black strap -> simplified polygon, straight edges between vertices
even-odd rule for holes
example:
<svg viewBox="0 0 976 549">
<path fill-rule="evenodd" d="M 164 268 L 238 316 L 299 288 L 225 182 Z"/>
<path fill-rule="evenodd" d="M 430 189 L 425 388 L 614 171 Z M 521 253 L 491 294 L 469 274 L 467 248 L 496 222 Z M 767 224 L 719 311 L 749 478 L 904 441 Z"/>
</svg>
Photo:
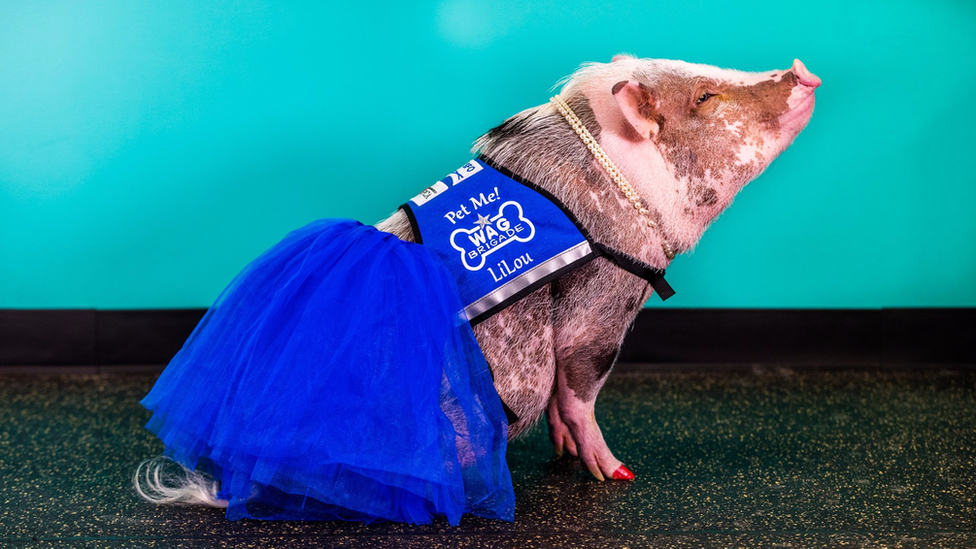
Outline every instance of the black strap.
<svg viewBox="0 0 976 549">
<path fill-rule="evenodd" d="M 519 416 L 512 411 L 508 405 L 504 401 L 500 400 L 505 414 L 508 421 L 509 425 L 511 425 L 515 423 L 519 420 Z"/>
<path fill-rule="evenodd" d="M 675 291 L 664 278 L 665 271 L 650 266 L 624 253 L 597 242 L 592 242 L 591 245 L 597 253 L 611 260 L 619 267 L 649 282 L 663 302 L 674 295 Z"/>
</svg>

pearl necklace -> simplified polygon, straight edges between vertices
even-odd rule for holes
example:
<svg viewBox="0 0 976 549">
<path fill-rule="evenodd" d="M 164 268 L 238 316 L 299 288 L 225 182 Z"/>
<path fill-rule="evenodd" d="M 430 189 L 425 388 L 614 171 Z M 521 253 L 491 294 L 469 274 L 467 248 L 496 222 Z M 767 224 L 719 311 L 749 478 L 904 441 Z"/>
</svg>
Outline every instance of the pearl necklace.
<svg viewBox="0 0 976 549">
<path fill-rule="evenodd" d="M 644 218 L 647 226 L 655 230 L 661 238 L 662 250 L 669 261 L 676 257 L 674 252 L 657 223 L 649 217 L 649 211 L 644 205 L 640 197 L 604 151 L 576 114 L 559 94 L 551 97 L 550 101 L 563 116 L 613 181 L 639 214 Z"/>
</svg>

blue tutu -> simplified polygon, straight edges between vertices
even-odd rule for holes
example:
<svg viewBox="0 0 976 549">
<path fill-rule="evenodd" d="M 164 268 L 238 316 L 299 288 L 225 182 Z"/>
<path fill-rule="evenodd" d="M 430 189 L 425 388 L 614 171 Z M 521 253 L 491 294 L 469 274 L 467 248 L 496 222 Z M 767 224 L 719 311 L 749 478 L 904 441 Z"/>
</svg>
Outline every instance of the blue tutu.
<svg viewBox="0 0 976 549">
<path fill-rule="evenodd" d="M 461 307 L 455 283 L 443 262 L 422 245 L 407 242 L 352 220 L 319 220 L 293 232 L 246 267 L 220 295 L 141 403 L 153 413 L 147 427 L 163 441 L 166 455 L 189 468 L 208 472 L 221 482 L 218 497 L 228 500 L 227 518 L 428 522 L 436 515 L 456 525 L 464 513 L 512 521 L 514 516 L 514 493 L 506 462 L 507 422 L 487 364 L 468 323 L 458 315 Z"/>
</svg>

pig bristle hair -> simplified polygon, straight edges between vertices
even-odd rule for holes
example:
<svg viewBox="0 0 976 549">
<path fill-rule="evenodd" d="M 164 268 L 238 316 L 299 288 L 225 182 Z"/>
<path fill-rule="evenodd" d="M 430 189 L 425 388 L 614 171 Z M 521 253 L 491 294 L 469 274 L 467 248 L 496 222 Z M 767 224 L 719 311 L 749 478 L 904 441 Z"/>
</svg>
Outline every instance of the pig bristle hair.
<svg viewBox="0 0 976 549">
<path fill-rule="evenodd" d="M 585 93 L 591 86 L 611 84 L 621 81 L 636 79 L 648 84 L 653 81 L 653 75 L 674 71 L 664 60 L 629 58 L 612 63 L 589 62 L 581 64 L 576 71 L 558 80 L 553 89 L 560 87 L 560 93 L 565 97 L 570 97 L 577 94 Z"/>
<path fill-rule="evenodd" d="M 560 93 L 565 97 L 588 91 L 591 86 L 603 86 L 621 81 L 634 80 L 653 86 L 658 79 L 665 75 L 685 76 L 714 74 L 716 78 L 750 77 L 750 73 L 738 70 L 685 62 L 680 60 L 639 58 L 630 55 L 629 58 L 610 63 L 590 62 L 584 63 L 574 72 L 558 80 L 550 91 L 561 87 Z"/>
<path fill-rule="evenodd" d="M 144 461 L 137 467 L 133 479 L 134 490 L 143 500 L 159 505 L 167 504 L 174 505 L 201 505 L 219 508 L 227 508 L 228 502 L 217 497 L 219 482 L 208 475 L 189 469 L 181 464 L 161 455 Z"/>
<path fill-rule="evenodd" d="M 413 231 L 410 222 L 403 210 L 398 210 L 389 217 L 379 222 L 375 225 L 377 229 L 394 235 L 403 240 L 410 241 L 414 241 Z"/>
</svg>

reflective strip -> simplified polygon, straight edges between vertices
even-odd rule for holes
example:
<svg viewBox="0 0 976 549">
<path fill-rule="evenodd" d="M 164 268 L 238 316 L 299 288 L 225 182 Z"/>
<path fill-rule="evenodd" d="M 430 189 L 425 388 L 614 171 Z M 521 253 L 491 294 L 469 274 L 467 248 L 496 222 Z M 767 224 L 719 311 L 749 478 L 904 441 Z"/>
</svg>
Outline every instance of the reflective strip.
<svg viewBox="0 0 976 549">
<path fill-rule="evenodd" d="M 542 263 L 503 285 L 466 307 L 465 313 L 470 321 L 504 302 L 522 290 L 532 285 L 549 275 L 593 253 L 590 242 L 584 241 Z"/>
</svg>

